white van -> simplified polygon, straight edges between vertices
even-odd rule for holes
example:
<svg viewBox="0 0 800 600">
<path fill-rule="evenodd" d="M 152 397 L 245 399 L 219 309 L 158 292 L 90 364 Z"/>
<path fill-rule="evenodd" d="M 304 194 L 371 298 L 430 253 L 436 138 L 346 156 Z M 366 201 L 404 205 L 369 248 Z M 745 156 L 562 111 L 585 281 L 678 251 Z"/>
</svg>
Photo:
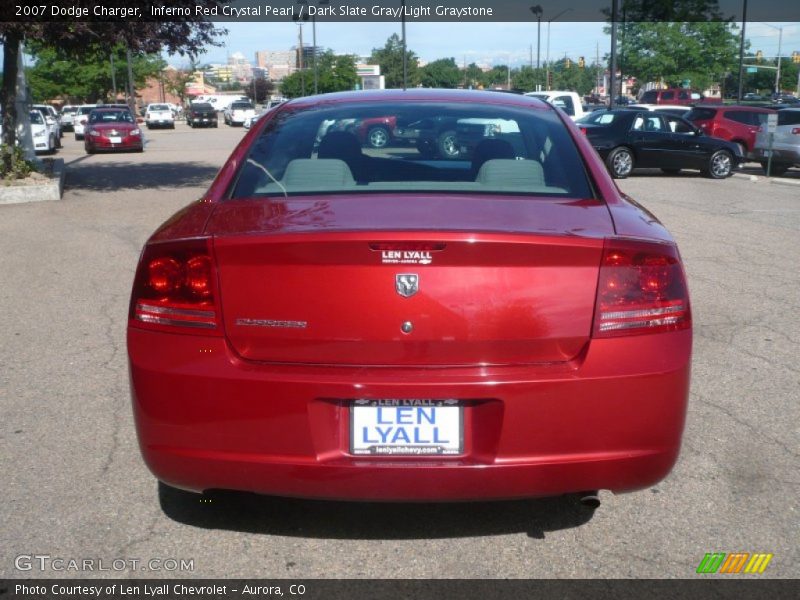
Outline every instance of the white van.
<svg viewBox="0 0 800 600">
<path fill-rule="evenodd" d="M 581 98 L 576 92 L 568 91 L 538 91 L 534 92 L 529 92 L 524 95 L 539 98 L 563 110 L 574 121 L 584 116 L 584 112 Z"/>
</svg>

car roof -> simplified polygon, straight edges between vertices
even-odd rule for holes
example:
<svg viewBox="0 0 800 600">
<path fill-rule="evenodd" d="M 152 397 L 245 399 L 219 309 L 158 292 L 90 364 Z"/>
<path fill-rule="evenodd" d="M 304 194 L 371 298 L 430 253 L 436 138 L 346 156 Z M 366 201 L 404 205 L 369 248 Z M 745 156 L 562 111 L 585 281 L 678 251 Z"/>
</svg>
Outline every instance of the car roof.
<svg viewBox="0 0 800 600">
<path fill-rule="evenodd" d="M 284 104 L 288 107 L 307 107 L 331 104 L 350 104 L 368 102 L 403 103 L 408 102 L 457 102 L 492 105 L 512 106 L 545 110 L 554 110 L 552 106 L 538 98 L 524 95 L 510 94 L 498 94 L 490 93 L 484 90 L 460 90 L 415 88 L 406 90 L 395 89 L 389 90 L 370 90 L 339 92 L 305 97 L 291 100 Z"/>
</svg>

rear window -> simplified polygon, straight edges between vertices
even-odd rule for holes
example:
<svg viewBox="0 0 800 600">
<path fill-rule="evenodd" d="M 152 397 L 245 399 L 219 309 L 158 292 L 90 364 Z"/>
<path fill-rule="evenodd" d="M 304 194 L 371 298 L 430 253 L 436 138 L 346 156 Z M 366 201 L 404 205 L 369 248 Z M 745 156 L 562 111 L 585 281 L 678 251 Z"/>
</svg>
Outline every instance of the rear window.
<svg viewBox="0 0 800 600">
<path fill-rule="evenodd" d="M 601 111 L 596 111 L 585 116 L 578 121 L 580 123 L 599 125 L 609 125 L 614 122 L 618 115 L 618 114 Z"/>
<path fill-rule="evenodd" d="M 153 104 L 149 106 L 148 110 L 153 111 L 167 111 L 171 110 L 169 106 L 165 104 Z"/>
<path fill-rule="evenodd" d="M 685 115 L 686 119 L 691 121 L 706 120 L 710 120 L 714 118 L 716 114 L 717 110 L 710 108 L 694 108 Z"/>
<path fill-rule="evenodd" d="M 91 113 L 91 111 L 95 109 L 95 106 L 83 106 L 78 109 L 78 113 L 84 115 Z"/>
<path fill-rule="evenodd" d="M 800 125 L 800 110 L 784 110 L 779 112 L 778 113 L 778 125 Z"/>
<path fill-rule="evenodd" d="M 232 110 L 244 110 L 253 109 L 253 107 L 250 103 L 246 102 L 236 102 L 232 104 Z"/>
<path fill-rule="evenodd" d="M 399 104 L 366 102 L 348 105 L 281 111 L 272 119 L 252 145 L 232 191 L 232 198 L 312 194 L 408 192 L 435 192 L 543 195 L 589 198 L 592 194 L 583 163 L 572 138 L 555 112 L 483 104 L 412 102 Z M 386 134 L 379 136 L 371 135 L 378 126 Z"/>
<path fill-rule="evenodd" d="M 89 120 L 91 124 L 100 123 L 109 123 L 118 122 L 133 123 L 133 118 L 128 110 L 107 110 L 97 111 L 98 110 L 91 112 Z"/>
<path fill-rule="evenodd" d="M 62 110 L 62 114 L 70 113 L 74 113 L 77 112 L 78 108 L 73 106 L 65 106 Z"/>
<path fill-rule="evenodd" d="M 644 93 L 641 97 L 640 102 L 643 103 L 656 103 L 658 96 L 658 91 L 652 90 Z"/>
</svg>

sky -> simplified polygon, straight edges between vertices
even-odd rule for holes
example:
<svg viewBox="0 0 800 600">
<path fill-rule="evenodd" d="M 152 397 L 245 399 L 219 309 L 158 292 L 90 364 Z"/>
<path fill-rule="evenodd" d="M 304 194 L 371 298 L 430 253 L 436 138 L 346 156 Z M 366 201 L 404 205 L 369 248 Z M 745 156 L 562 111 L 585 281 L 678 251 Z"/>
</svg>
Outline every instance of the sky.
<svg viewBox="0 0 800 600">
<path fill-rule="evenodd" d="M 535 64 L 537 49 L 537 23 L 445 23 L 423 22 L 406 25 L 407 46 L 425 61 L 453 57 L 460 65 L 463 61 L 489 65 L 510 63 L 514 66 L 529 65 L 532 53 Z M 239 52 L 252 62 L 257 50 L 286 50 L 297 45 L 297 25 L 293 23 L 222 23 L 229 31 L 222 47 L 212 48 L 200 59 L 201 63 L 226 63 L 228 54 Z M 317 45 L 341 54 L 369 55 L 374 47 L 382 47 L 392 33 L 400 34 L 400 24 L 391 22 L 357 23 L 328 23 L 317 23 Z M 549 50 L 551 61 L 568 54 L 573 59 L 583 55 L 588 62 L 593 62 L 599 45 L 600 58 L 609 51 L 610 37 L 603 32 L 604 23 L 556 22 L 551 23 Z M 777 56 L 779 31 L 773 27 L 783 27 L 782 56 L 790 56 L 793 51 L 800 51 L 800 23 L 747 23 L 746 35 L 753 51 L 760 50 L 768 57 Z M 539 59 L 544 62 L 547 56 L 547 25 L 542 23 Z M 312 26 L 306 23 L 303 28 L 303 42 L 310 45 L 312 38 Z M 175 57 L 168 59 L 176 66 L 183 66 L 185 59 Z"/>
</svg>

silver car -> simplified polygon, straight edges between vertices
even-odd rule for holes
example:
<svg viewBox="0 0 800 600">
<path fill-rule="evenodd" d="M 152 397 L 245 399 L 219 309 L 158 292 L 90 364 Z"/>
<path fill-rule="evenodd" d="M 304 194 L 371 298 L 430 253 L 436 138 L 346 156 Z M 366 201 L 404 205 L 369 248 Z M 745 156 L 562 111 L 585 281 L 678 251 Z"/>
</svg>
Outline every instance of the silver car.
<svg viewBox="0 0 800 600">
<path fill-rule="evenodd" d="M 774 134 L 771 151 L 772 155 L 771 174 L 778 176 L 783 175 L 791 166 L 800 166 L 800 108 L 790 108 L 781 110 L 777 113 L 778 119 L 776 130 Z M 766 172 L 770 153 L 769 144 L 769 136 L 766 126 L 762 126 L 757 133 L 754 148 L 754 153 Z"/>
</svg>

